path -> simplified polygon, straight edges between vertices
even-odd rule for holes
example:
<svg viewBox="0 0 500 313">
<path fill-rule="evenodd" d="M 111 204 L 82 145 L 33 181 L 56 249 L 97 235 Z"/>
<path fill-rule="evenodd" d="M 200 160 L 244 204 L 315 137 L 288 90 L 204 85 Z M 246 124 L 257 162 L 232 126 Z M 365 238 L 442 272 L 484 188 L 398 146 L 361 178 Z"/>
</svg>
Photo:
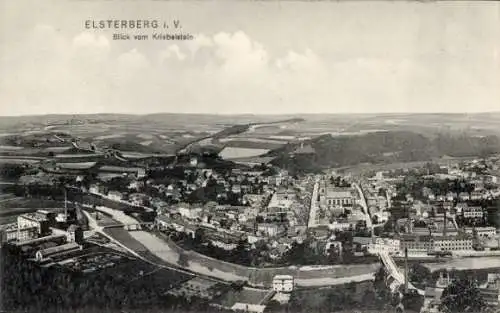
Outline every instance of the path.
<svg viewBox="0 0 500 313">
<path fill-rule="evenodd" d="M 309 215 L 308 224 L 308 228 L 311 228 L 316 226 L 317 225 L 316 218 L 317 220 L 318 201 L 319 181 L 317 177 L 314 184 L 314 185 L 312 194 L 311 199 Z"/>
<path fill-rule="evenodd" d="M 373 231 L 373 226 L 369 212 L 366 199 L 363 192 L 361 187 L 360 187 L 359 183 L 353 183 L 352 185 L 356 188 L 360 196 L 360 203 L 363 209 L 366 219 L 366 224 L 368 228 L 372 231 Z"/>
</svg>

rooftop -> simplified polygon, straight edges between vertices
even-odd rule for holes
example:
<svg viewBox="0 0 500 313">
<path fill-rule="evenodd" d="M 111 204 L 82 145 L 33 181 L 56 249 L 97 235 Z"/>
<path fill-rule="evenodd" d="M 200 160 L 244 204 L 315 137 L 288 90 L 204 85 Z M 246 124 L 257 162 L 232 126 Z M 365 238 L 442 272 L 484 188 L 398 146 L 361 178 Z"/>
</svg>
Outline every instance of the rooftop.
<svg viewBox="0 0 500 313">
<path fill-rule="evenodd" d="M 21 215 L 20 216 L 20 217 L 32 220 L 39 222 L 47 220 L 47 218 L 44 214 L 38 213 L 26 213 Z"/>
<path fill-rule="evenodd" d="M 293 276 L 289 275 L 277 275 L 272 279 L 279 280 L 293 280 Z"/>
<path fill-rule="evenodd" d="M 326 188 L 325 193 L 326 197 L 335 198 L 349 198 L 353 197 L 353 193 L 352 189 L 348 188 L 332 187 L 327 187 L 327 190 Z"/>
</svg>

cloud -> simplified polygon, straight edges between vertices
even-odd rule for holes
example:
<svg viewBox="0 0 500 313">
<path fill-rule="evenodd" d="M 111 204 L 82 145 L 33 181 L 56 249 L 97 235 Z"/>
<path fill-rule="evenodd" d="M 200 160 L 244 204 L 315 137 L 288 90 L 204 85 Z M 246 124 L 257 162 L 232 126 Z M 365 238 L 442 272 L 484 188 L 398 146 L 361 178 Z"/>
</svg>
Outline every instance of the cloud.
<svg viewBox="0 0 500 313">
<path fill-rule="evenodd" d="M 98 35 L 93 33 L 87 32 L 83 32 L 73 38 L 73 46 L 78 49 L 85 49 L 89 48 L 92 49 L 105 51 L 109 51 L 110 45 L 108 39 L 102 35 Z"/>
<path fill-rule="evenodd" d="M 259 42 L 252 41 L 243 31 L 239 31 L 233 34 L 223 33 L 216 34 L 213 39 L 215 50 L 215 54 L 222 62 L 221 70 L 227 74 L 232 76 L 237 75 L 254 75 L 259 73 L 259 71 L 265 71 L 268 64 L 268 53 Z"/>
<path fill-rule="evenodd" d="M 176 59 L 181 61 L 185 59 L 186 59 L 187 55 L 182 52 L 181 51 L 178 45 L 174 44 L 172 44 L 160 53 L 160 63 L 162 63 L 167 59 L 172 58 L 176 58 Z"/>
<path fill-rule="evenodd" d="M 277 60 L 276 64 L 279 69 L 295 71 L 295 72 L 308 71 L 318 71 L 322 70 L 321 62 L 318 56 L 314 52 L 307 48 L 304 54 L 300 54 L 294 51 L 289 51 L 286 57 Z"/>
<path fill-rule="evenodd" d="M 132 41 L 126 43 L 111 41 L 107 35 L 95 32 L 85 32 L 68 36 L 47 25 L 38 25 L 24 41 L 13 45 L 14 49 L 1 55 L 1 65 L 5 71 L 0 77 L 0 99 L 9 106 L 2 106 L 2 114 L 29 114 L 55 112 L 114 112 L 137 113 L 164 112 L 255 113 L 318 112 L 355 112 L 378 111 L 382 108 L 386 111 L 397 111 L 406 105 L 409 110 L 440 107 L 436 103 L 450 103 L 456 90 L 460 90 L 463 99 L 476 100 L 488 106 L 491 87 L 499 80 L 492 75 L 489 80 L 480 74 L 488 71 L 488 62 L 476 63 L 475 67 L 457 62 L 452 66 L 438 62 L 431 58 L 408 55 L 396 56 L 372 55 L 338 58 L 323 51 L 315 51 L 306 45 L 304 49 L 283 49 L 279 54 L 269 45 L 263 44 L 242 31 L 195 35 L 195 40 L 160 43 L 143 42 L 137 45 Z"/>
<path fill-rule="evenodd" d="M 119 68 L 123 68 L 126 70 L 136 70 L 143 69 L 149 67 L 149 60 L 141 53 L 136 49 L 133 49 L 129 51 L 118 56 L 117 60 Z"/>
</svg>

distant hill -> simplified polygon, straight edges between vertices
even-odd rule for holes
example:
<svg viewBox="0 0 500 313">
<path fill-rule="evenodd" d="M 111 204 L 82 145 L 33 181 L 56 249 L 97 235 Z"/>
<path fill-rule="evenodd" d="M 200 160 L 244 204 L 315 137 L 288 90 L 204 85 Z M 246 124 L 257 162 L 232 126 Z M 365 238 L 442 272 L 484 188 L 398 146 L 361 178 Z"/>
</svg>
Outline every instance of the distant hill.
<svg viewBox="0 0 500 313">
<path fill-rule="evenodd" d="M 454 136 L 447 134 L 442 134 L 433 140 L 433 144 L 440 154 L 440 156 L 445 155 L 456 157 L 481 156 L 485 156 L 497 153 L 500 153 L 500 137 L 492 135 L 486 136 L 471 136 L 464 134 Z"/>
<path fill-rule="evenodd" d="M 456 136 L 448 135 L 438 135 L 437 138 L 431 139 L 420 134 L 407 131 L 383 131 L 366 134 L 342 136 L 323 135 L 304 142 L 312 148 L 313 154 L 298 155 L 294 153 L 301 144 L 293 143 L 271 151 L 265 155 L 275 157 L 273 164 L 294 171 L 315 171 L 330 167 L 339 167 L 365 163 L 378 163 L 401 162 L 423 161 L 446 155 L 456 157 L 482 155 L 487 155 L 500 152 L 500 140 L 497 136 L 473 137 L 465 135 Z"/>
<path fill-rule="evenodd" d="M 159 154 L 165 152 L 160 149 L 156 149 L 155 147 L 151 147 L 142 145 L 139 143 L 131 141 L 124 141 L 114 140 L 112 141 L 106 141 L 106 144 L 109 148 L 121 151 L 132 152 L 144 153 Z"/>
</svg>

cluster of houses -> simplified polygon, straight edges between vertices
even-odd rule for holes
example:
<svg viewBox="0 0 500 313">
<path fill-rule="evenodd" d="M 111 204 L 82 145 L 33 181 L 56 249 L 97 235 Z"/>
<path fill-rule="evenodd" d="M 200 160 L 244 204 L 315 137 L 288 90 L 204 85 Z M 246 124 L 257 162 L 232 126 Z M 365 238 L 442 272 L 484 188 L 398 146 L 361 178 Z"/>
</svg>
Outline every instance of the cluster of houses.
<svg viewBox="0 0 500 313">
<path fill-rule="evenodd" d="M 232 205 L 222 205 L 215 202 L 209 202 L 203 206 L 194 204 L 182 203 L 158 210 L 158 214 L 155 222 L 158 228 L 164 230 L 172 230 L 190 235 L 194 238 L 198 230 L 202 231 L 204 241 L 209 242 L 214 246 L 227 250 L 237 249 L 238 244 L 245 242 L 254 247 L 258 242 L 266 242 L 269 247 L 269 258 L 274 259 L 280 257 L 291 248 L 294 241 L 303 239 L 306 231 L 305 220 L 300 216 L 307 216 L 308 208 L 297 195 L 297 190 L 292 186 L 281 185 L 265 191 L 261 194 L 245 194 L 245 205 L 236 206 Z"/>
<path fill-rule="evenodd" d="M 159 229 L 186 233 L 194 238 L 197 230 L 201 230 L 203 234 L 203 239 L 215 246 L 227 250 L 236 249 L 237 245 L 243 241 L 253 245 L 259 241 L 266 241 L 271 243 L 271 256 L 275 255 L 277 257 L 285 252 L 290 248 L 293 241 L 292 237 L 301 236 L 305 231 L 305 226 L 297 225 L 293 210 L 291 209 L 293 202 L 285 204 L 281 201 L 289 199 L 276 200 L 282 196 L 276 196 L 280 192 L 270 195 L 271 200 L 267 207 L 253 206 L 241 206 L 219 205 L 215 203 L 209 203 L 202 207 L 194 205 L 182 204 L 163 210 L 157 215 L 155 223 Z M 282 206 L 275 206 L 278 201 Z"/>
<path fill-rule="evenodd" d="M 481 205 L 481 201 L 500 197 L 497 176 L 490 171 L 495 163 L 472 161 L 460 165 L 455 162 L 440 166 L 441 173 L 435 174 L 430 178 L 439 180 L 445 178 L 451 183 L 456 179 L 460 179 L 461 186 L 468 184 L 469 192 L 449 192 L 445 194 L 437 194 L 427 187 L 422 187 L 422 194 L 426 200 L 416 199 L 410 194 L 406 195 L 406 200 L 400 203 L 407 211 L 407 218 L 401 218 L 397 220 L 395 232 L 385 238 L 374 238 L 368 245 L 368 250 L 373 253 L 384 251 L 400 256 L 406 248 L 410 254 L 425 254 L 439 252 L 446 252 L 450 253 L 479 250 L 500 250 L 500 241 L 497 234 L 497 230 L 493 225 L 489 225 L 487 208 Z M 398 177 L 385 177 L 385 172 L 379 172 L 363 187 L 371 216 L 379 217 L 384 208 L 391 205 L 391 197 L 397 196 L 395 184 L 401 181 Z M 479 168 L 490 173 L 480 174 L 473 172 Z M 387 221 L 388 214 L 381 219 Z M 384 189 L 384 194 L 380 193 L 380 189 Z"/>
</svg>

